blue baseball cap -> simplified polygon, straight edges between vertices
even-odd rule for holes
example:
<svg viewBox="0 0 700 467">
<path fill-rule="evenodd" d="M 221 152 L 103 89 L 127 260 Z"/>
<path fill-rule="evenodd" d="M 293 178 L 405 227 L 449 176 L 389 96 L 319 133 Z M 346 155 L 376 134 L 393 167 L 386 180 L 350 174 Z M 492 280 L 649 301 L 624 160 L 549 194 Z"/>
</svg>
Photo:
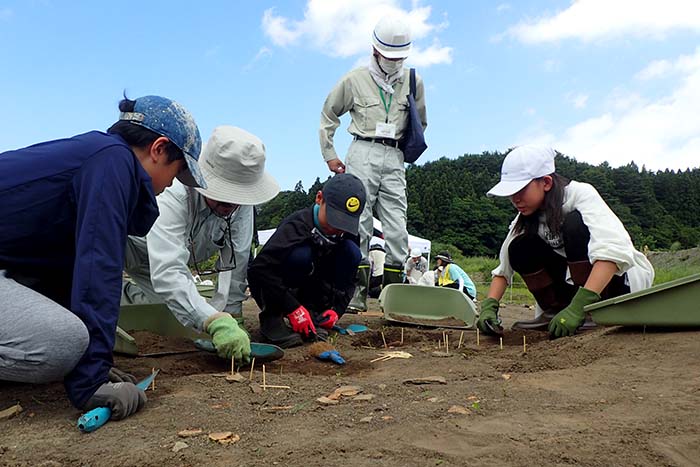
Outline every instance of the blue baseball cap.
<svg viewBox="0 0 700 467">
<path fill-rule="evenodd" d="M 165 97 L 149 95 L 135 99 L 134 112 L 121 112 L 119 119 L 139 125 L 167 138 L 183 152 L 188 169 L 178 174 L 177 178 L 185 185 L 194 187 L 207 188 L 207 185 L 201 172 L 198 163 L 202 143 L 198 128 L 191 114 L 182 106 L 176 102 Z"/>
</svg>

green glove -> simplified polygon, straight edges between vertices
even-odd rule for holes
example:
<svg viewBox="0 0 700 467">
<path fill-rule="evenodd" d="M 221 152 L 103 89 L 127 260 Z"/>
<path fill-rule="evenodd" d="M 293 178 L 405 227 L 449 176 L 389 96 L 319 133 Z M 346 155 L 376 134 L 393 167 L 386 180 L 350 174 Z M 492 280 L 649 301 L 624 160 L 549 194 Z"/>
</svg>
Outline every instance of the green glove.
<svg viewBox="0 0 700 467">
<path fill-rule="evenodd" d="M 551 338 L 556 338 L 573 335 L 578 328 L 584 322 L 585 318 L 584 307 L 587 305 L 598 302 L 601 298 L 599 294 L 585 288 L 580 287 L 568 306 L 554 316 L 548 327 Z"/>
<path fill-rule="evenodd" d="M 212 337 L 212 341 L 217 351 L 217 354 L 222 358 L 229 359 L 233 358 L 239 362 L 244 363 L 249 361 L 251 352 L 250 339 L 246 332 L 238 326 L 237 322 L 229 313 L 216 313 L 208 318 L 205 324 L 205 328 Z"/>
<path fill-rule="evenodd" d="M 477 326 L 480 331 L 486 334 L 493 334 L 492 329 L 500 326 L 501 322 L 498 317 L 499 301 L 493 298 L 487 298 L 481 302 L 479 318 L 478 317 Z M 487 321 L 491 323 L 491 328 L 486 323 Z"/>
</svg>

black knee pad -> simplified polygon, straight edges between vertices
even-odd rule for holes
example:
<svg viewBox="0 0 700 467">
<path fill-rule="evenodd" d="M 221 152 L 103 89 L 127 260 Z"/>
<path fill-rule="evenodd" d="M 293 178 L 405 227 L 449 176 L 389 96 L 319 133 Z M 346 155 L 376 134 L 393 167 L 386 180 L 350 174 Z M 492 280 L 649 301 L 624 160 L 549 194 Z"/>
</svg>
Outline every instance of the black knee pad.
<svg viewBox="0 0 700 467">
<path fill-rule="evenodd" d="M 575 210 L 565 216 L 561 231 L 567 260 L 571 262 L 576 261 L 588 260 L 588 244 L 590 240 L 590 232 L 588 228 L 584 223 L 581 215 L 579 211 Z"/>
<path fill-rule="evenodd" d="M 513 239 L 508 249 L 509 253 L 510 264 L 515 271 L 521 274 L 527 274 L 536 272 L 544 268 L 546 263 L 546 259 L 552 254 L 552 250 L 538 235 L 527 235 L 523 234 Z"/>
</svg>

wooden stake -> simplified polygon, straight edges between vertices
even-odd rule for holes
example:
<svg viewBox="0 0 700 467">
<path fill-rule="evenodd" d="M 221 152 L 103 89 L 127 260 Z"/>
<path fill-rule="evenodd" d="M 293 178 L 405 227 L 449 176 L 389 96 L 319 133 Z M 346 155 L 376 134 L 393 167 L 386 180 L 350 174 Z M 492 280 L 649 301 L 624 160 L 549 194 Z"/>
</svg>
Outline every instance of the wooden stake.
<svg viewBox="0 0 700 467">
<path fill-rule="evenodd" d="M 260 386 L 264 389 L 268 388 L 281 389 L 289 389 L 292 387 L 285 385 L 262 385 Z"/>
<path fill-rule="evenodd" d="M 526 345 L 526 337 L 527 336 L 523 335 L 523 353 L 526 353 L 527 350 Z"/>
<path fill-rule="evenodd" d="M 232 356 L 231 359 L 231 375 L 232 377 L 235 373 L 234 368 L 235 370 L 235 365 L 234 356 Z"/>
<path fill-rule="evenodd" d="M 388 347 L 385 337 L 384 333 L 382 330 L 381 334 L 384 346 L 384 348 L 388 348 Z"/>
<path fill-rule="evenodd" d="M 401 328 L 401 337 L 400 342 L 403 346 L 404 340 L 404 328 Z"/>
<path fill-rule="evenodd" d="M 151 383 L 151 390 L 154 391 L 155 391 L 155 377 L 154 377 Z M 155 371 L 155 368 L 152 368 L 152 373 L 156 372 Z"/>
<path fill-rule="evenodd" d="M 251 364 L 249 376 L 249 381 L 253 382 L 253 374 L 255 362 L 255 357 L 253 357 Z"/>
<path fill-rule="evenodd" d="M 445 350 L 448 355 L 449 353 L 449 335 L 447 334 L 445 334 L 446 341 L 445 344 Z"/>
<path fill-rule="evenodd" d="M 460 349 L 463 342 L 464 332 L 465 331 L 461 331 L 460 336 L 460 337 L 458 345 L 458 349 Z"/>
<path fill-rule="evenodd" d="M 499 338 L 500 344 L 500 350 L 503 350 L 503 338 L 501 337 Z"/>
<path fill-rule="evenodd" d="M 283 367 L 280 363 L 280 376 L 282 376 L 282 369 Z"/>
<path fill-rule="evenodd" d="M 263 364 L 262 367 L 262 386 L 264 391 L 267 386 L 266 383 L 266 373 L 265 364 Z"/>
<path fill-rule="evenodd" d="M 479 329 L 477 326 L 476 333 L 476 345 L 479 346 L 479 342 L 480 334 Z"/>
</svg>

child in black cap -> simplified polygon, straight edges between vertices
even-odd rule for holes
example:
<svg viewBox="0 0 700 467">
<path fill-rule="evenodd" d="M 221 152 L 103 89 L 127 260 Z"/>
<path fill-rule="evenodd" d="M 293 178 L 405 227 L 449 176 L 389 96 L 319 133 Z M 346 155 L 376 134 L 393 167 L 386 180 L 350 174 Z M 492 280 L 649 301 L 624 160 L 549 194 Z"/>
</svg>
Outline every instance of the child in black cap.
<svg viewBox="0 0 700 467">
<path fill-rule="evenodd" d="M 296 212 L 285 218 L 249 267 L 248 278 L 251 293 L 260 308 L 260 327 L 262 336 L 270 342 L 284 348 L 302 344 L 302 337 L 313 337 L 322 329 L 331 329 L 345 311 L 354 291 L 354 279 L 361 257 L 357 235 L 360 215 L 364 208 L 366 197 L 364 186 L 359 178 L 350 174 L 337 174 L 326 183 L 322 190 L 317 193 L 314 205 Z M 291 330 L 284 321 L 284 317 L 288 318 Z"/>
</svg>

